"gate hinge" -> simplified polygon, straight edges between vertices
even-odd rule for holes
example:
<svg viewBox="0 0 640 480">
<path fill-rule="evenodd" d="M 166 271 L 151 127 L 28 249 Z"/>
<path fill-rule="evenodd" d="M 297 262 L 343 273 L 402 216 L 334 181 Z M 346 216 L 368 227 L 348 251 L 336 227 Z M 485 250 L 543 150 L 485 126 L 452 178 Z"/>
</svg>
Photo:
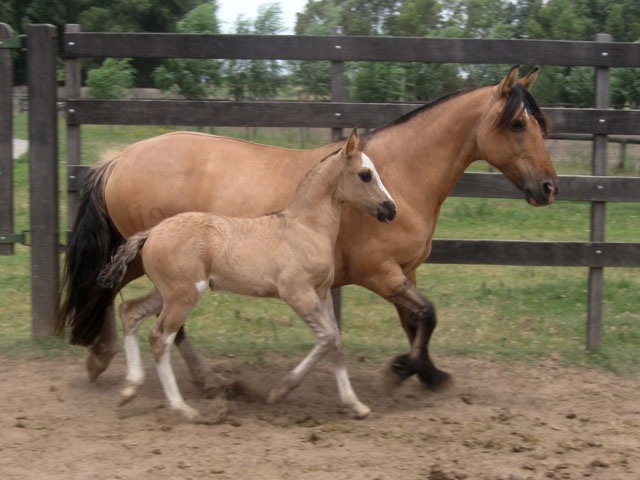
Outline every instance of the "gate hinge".
<svg viewBox="0 0 640 480">
<path fill-rule="evenodd" d="M 0 234 L 0 244 L 13 244 L 18 243 L 22 244 L 26 246 L 30 246 L 30 243 L 27 242 L 27 234 L 31 232 L 28 230 L 24 230 L 20 233 L 6 234 Z"/>
</svg>

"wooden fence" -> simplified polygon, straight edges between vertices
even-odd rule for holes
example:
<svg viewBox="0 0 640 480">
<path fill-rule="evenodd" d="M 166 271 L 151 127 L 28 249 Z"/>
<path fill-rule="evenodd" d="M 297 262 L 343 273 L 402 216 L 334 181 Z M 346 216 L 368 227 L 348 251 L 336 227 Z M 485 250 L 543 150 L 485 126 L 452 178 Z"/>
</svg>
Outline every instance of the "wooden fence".
<svg viewBox="0 0 640 480">
<path fill-rule="evenodd" d="M 78 25 L 66 25 L 64 40 L 67 80 L 67 147 L 71 218 L 81 180 L 88 167 L 80 165 L 80 125 L 85 124 L 148 124 L 163 125 L 328 127 L 337 135 L 345 127 L 379 127 L 421 105 L 416 103 L 365 104 L 346 101 L 342 66 L 344 61 L 433 62 L 591 66 L 596 68 L 596 109 L 548 108 L 544 110 L 553 122 L 554 133 L 594 134 L 593 176 L 560 176 L 561 200 L 589 201 L 592 205 L 590 242 L 540 242 L 435 239 L 429 262 L 504 265 L 572 266 L 589 268 L 589 293 L 587 344 L 589 348 L 599 349 L 601 337 L 603 267 L 640 267 L 640 244 L 604 242 L 604 202 L 640 202 L 640 178 L 606 176 L 607 135 L 640 134 L 640 110 L 609 110 L 609 67 L 640 67 L 640 44 L 610 43 L 610 36 L 601 33 L 594 42 L 376 37 L 348 37 L 339 35 L 323 36 L 269 36 L 124 33 L 82 33 Z M 85 57 L 115 57 L 310 60 L 332 62 L 332 102 L 272 101 L 268 102 L 104 100 L 79 99 L 80 73 L 79 59 Z M 500 174 L 465 173 L 453 192 L 453 196 L 507 198 L 521 198 L 522 194 Z M 51 35 L 50 26 L 31 26 L 30 35 Z M 53 54 L 33 51 L 42 47 L 30 41 L 29 57 L 34 59 Z M 35 128 L 29 132 L 33 140 L 44 134 Z M 48 98 L 49 108 L 55 108 L 55 98 Z M 48 318 L 36 318 L 34 310 L 34 322 L 48 322 Z M 45 157 L 52 162 L 55 156 L 50 150 Z M 57 259 L 50 258 L 50 266 L 57 268 Z M 54 141 L 42 141 L 52 150 Z M 44 300 L 55 306 L 55 297 Z M 52 62 L 39 60 L 41 67 Z"/>
</svg>

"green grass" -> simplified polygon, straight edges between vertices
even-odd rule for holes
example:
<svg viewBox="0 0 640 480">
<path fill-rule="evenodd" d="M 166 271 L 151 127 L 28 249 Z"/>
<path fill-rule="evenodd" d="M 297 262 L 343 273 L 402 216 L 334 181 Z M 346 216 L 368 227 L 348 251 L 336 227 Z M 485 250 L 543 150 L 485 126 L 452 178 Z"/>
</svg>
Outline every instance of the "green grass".
<svg viewBox="0 0 640 480">
<path fill-rule="evenodd" d="M 550 357 L 568 364 L 606 369 L 622 374 L 633 374 L 640 371 L 640 357 L 637 353 L 640 339 L 640 279 L 636 269 L 605 269 L 603 344 L 601 352 L 591 353 L 585 350 L 587 268 L 507 267 L 461 265 L 423 265 L 418 272 L 420 290 L 438 307 L 439 324 L 432 342 L 435 357 L 459 355 L 503 361 L 530 361 Z M 299 356 L 310 349 L 314 342 L 311 332 L 284 303 L 277 300 L 247 298 L 224 293 L 204 296 L 189 318 L 188 328 L 196 346 L 210 356 L 230 355 L 261 360 L 271 355 Z M 521 200 L 449 198 L 443 206 L 436 233 L 438 238 L 471 238 L 570 241 L 587 241 L 589 236 L 589 204 L 585 202 L 557 202 L 549 207 L 534 209 Z M 0 258 L 0 351 L 21 356 L 35 356 L 68 354 L 83 355 L 83 350 L 52 339 L 35 342 L 30 338 L 30 281 L 29 248 L 16 245 L 16 255 Z M 344 341 L 350 356 L 362 355 L 381 362 L 408 349 L 393 307 L 370 292 L 359 287 L 350 286 L 343 289 Z M 138 140 L 172 130 L 162 127 L 83 126 L 83 162 L 93 163 L 102 150 L 121 147 Z M 638 242 L 639 236 L 640 204 L 607 204 L 607 241 Z M 559 152 L 550 151 L 560 174 L 587 174 L 590 168 L 589 144 L 572 143 Z M 28 228 L 27 160 L 24 156 L 15 163 L 16 205 L 16 230 Z M 300 147 L 298 129 L 262 129 L 252 132 L 255 141 L 296 148 Z M 139 279 L 123 291 L 124 298 L 131 298 L 148 290 L 150 283 L 145 279 Z M 307 148 L 328 141 L 327 130 L 313 130 Z M 18 115 L 15 120 L 17 138 L 26 138 L 26 116 Z M 636 171 L 639 153 L 629 147 L 628 175 Z M 215 133 L 246 138 L 247 129 L 216 129 Z M 61 119 L 61 159 L 65 158 L 64 123 Z M 142 331 L 143 345 L 146 351 L 146 334 L 151 323 L 149 319 Z M 487 165 L 479 162 L 472 170 L 487 171 Z M 64 191 L 64 169 L 62 165 L 61 187 Z"/>
</svg>

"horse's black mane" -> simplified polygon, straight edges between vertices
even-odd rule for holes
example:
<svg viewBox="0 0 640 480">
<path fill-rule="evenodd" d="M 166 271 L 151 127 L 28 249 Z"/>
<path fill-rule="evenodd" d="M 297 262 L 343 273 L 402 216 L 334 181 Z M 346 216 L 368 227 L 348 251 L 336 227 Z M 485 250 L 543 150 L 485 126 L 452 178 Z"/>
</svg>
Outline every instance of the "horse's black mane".
<svg viewBox="0 0 640 480">
<path fill-rule="evenodd" d="M 517 82 L 511 90 L 502 114 L 497 123 L 497 128 L 502 128 L 507 127 L 520 111 L 522 106 L 528 110 L 538 122 L 545 138 L 549 133 L 549 123 L 547 118 L 541 110 L 537 102 L 529 90 Z M 459 96 L 484 87 L 474 87 L 467 89 L 459 90 L 445 95 L 437 99 L 423 105 L 397 118 L 385 126 L 371 132 L 366 135 L 370 136 L 389 127 L 395 126 L 406 122 L 425 111 Z"/>
<path fill-rule="evenodd" d="M 549 135 L 549 123 L 547 118 L 541 110 L 537 102 L 529 90 L 517 82 L 511 90 L 504 109 L 497 123 L 497 128 L 507 128 L 520 112 L 523 107 L 536 119 L 545 138 Z"/>
</svg>

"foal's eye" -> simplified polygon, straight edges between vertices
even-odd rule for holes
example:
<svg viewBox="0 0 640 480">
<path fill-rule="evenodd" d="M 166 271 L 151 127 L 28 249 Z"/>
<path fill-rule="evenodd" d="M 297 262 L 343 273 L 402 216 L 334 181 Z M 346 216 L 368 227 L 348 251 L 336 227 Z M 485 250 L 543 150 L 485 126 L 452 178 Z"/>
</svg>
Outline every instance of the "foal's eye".
<svg viewBox="0 0 640 480">
<path fill-rule="evenodd" d="M 510 127 L 513 131 L 518 132 L 520 132 L 524 130 L 525 128 L 525 123 L 521 120 L 515 120 L 511 125 Z"/>
<path fill-rule="evenodd" d="M 372 178 L 372 175 L 370 171 L 363 171 L 358 174 L 361 179 L 366 183 L 370 182 Z"/>
</svg>

